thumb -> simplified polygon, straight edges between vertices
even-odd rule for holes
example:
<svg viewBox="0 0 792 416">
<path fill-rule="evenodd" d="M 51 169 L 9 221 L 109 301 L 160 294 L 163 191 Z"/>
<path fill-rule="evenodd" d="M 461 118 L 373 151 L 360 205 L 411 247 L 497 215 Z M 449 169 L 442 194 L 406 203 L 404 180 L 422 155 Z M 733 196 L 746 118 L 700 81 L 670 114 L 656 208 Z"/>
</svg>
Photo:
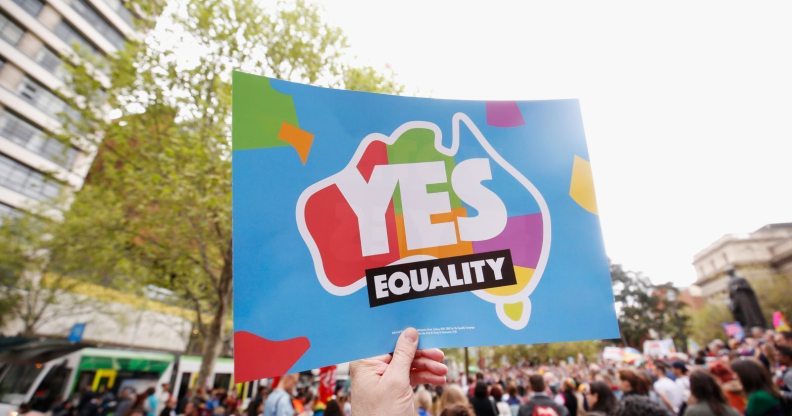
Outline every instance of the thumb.
<svg viewBox="0 0 792 416">
<path fill-rule="evenodd" d="M 397 341 L 391 362 L 383 375 L 384 378 L 404 378 L 409 384 L 409 375 L 414 357 L 417 349 L 418 341 L 418 333 L 416 329 L 408 326 L 401 334 Z"/>
</svg>

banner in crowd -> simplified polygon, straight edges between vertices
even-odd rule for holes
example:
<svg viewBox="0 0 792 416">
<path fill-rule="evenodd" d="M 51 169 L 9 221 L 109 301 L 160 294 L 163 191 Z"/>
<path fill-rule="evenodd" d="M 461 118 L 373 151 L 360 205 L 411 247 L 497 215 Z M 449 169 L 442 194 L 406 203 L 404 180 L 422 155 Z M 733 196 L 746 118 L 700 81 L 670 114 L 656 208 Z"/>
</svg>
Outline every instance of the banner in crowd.
<svg viewBox="0 0 792 416">
<path fill-rule="evenodd" d="M 649 357 L 656 358 L 663 358 L 671 356 L 676 350 L 674 343 L 672 339 L 664 339 L 660 340 L 648 340 L 644 341 L 643 346 L 643 354 Z"/>
<path fill-rule="evenodd" d="M 319 88 L 237 72 L 233 74 L 233 184 L 234 348 L 238 382 L 319 367 L 390 352 L 400 332 L 410 325 L 420 330 L 420 348 L 542 343 L 619 337 L 608 265 L 603 248 L 591 168 L 577 100 L 521 101 L 470 101 L 425 99 Z"/>
<path fill-rule="evenodd" d="M 778 311 L 774 311 L 772 316 L 774 329 L 779 332 L 789 331 L 792 330 L 783 312 Z"/>
<path fill-rule="evenodd" d="M 734 338 L 732 339 L 742 340 L 745 338 L 745 334 L 743 326 L 738 322 L 733 322 L 729 323 L 723 323 L 722 325 L 726 334 L 728 338 Z"/>
</svg>

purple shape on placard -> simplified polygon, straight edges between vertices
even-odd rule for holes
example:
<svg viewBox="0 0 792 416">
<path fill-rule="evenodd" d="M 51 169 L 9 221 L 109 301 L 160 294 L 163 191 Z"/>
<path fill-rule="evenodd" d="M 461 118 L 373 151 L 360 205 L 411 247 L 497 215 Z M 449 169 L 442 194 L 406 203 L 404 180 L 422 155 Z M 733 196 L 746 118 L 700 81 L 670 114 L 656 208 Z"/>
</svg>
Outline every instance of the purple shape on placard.
<svg viewBox="0 0 792 416">
<path fill-rule="evenodd" d="M 516 102 L 512 101 L 492 101 L 490 102 L 486 102 L 486 117 L 488 125 L 498 127 L 516 127 L 526 124 Z"/>
<path fill-rule="evenodd" d="M 477 242 L 472 242 L 474 253 L 480 253 L 508 249 L 511 251 L 512 260 L 514 265 L 529 268 L 536 268 L 542 247 L 543 236 L 542 217 L 540 213 L 526 215 L 509 217 L 505 229 L 497 236 L 489 240 Z"/>
</svg>

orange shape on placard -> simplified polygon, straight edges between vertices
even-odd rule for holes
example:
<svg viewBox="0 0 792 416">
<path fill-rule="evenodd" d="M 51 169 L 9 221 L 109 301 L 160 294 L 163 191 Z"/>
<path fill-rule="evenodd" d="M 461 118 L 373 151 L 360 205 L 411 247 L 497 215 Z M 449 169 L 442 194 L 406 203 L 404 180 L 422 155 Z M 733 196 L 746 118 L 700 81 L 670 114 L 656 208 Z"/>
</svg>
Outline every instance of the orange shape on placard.
<svg viewBox="0 0 792 416">
<path fill-rule="evenodd" d="M 307 162 L 308 155 L 312 146 L 314 136 L 313 134 L 287 122 L 283 122 L 280 130 L 278 134 L 279 139 L 291 145 L 297 152 L 303 164 Z"/>
<path fill-rule="evenodd" d="M 407 249 L 405 228 L 402 214 L 396 214 L 396 224 L 400 256 L 402 258 L 415 255 L 429 255 L 437 258 L 441 258 L 464 255 L 473 253 L 472 243 L 468 241 L 461 241 L 459 238 L 459 232 L 457 226 L 457 243 L 449 245 L 412 250 Z M 452 222 L 456 223 L 457 218 L 467 216 L 465 208 L 453 208 L 451 212 L 430 215 L 430 223 L 448 222 Z"/>
</svg>

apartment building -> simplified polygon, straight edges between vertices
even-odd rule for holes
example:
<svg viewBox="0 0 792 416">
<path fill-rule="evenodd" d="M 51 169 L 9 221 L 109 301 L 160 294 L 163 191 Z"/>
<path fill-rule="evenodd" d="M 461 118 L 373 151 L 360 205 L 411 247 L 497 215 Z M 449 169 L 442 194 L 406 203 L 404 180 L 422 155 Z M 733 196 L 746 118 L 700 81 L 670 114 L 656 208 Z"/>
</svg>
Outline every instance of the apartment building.
<svg viewBox="0 0 792 416">
<path fill-rule="evenodd" d="M 137 36 L 134 26 L 134 16 L 120 0 L 0 0 L 0 222 L 3 217 L 80 188 L 91 164 L 96 149 L 66 145 L 51 136 L 61 128 L 59 114 L 66 113 L 76 117 L 76 111 L 68 106 L 55 92 L 68 92 L 66 87 L 69 75 L 67 65 L 78 62 L 83 54 L 92 55 L 99 60 L 123 48 L 126 40 Z M 100 82 L 107 83 L 110 79 L 98 68 L 95 75 Z"/>
</svg>

